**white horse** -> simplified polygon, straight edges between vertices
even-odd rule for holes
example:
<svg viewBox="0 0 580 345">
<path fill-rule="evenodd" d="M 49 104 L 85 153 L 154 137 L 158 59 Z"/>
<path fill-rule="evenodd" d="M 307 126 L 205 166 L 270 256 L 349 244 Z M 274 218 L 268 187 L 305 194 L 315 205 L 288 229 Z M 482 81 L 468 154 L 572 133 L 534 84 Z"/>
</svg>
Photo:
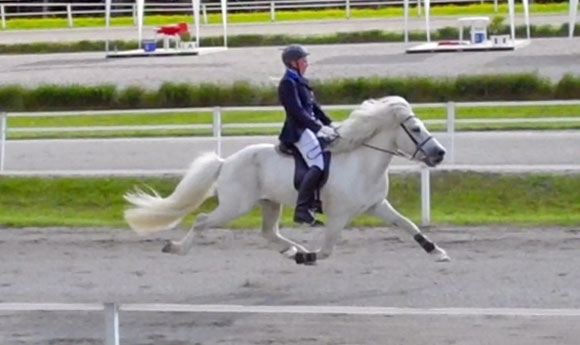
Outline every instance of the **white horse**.
<svg viewBox="0 0 580 345">
<path fill-rule="evenodd" d="M 137 188 L 135 192 L 125 194 L 125 198 L 133 207 L 125 210 L 124 217 L 131 228 L 140 234 L 171 229 L 178 225 L 185 216 L 195 210 L 209 197 L 216 196 L 220 203 L 210 214 L 200 213 L 186 236 L 180 241 L 168 241 L 162 252 L 184 255 L 191 250 L 195 233 L 222 225 L 247 213 L 259 204 L 262 209 L 262 234 L 271 246 L 287 257 L 294 259 L 298 263 L 312 263 L 318 259 L 326 259 L 331 255 L 341 232 L 353 217 L 363 213 L 380 218 L 387 224 L 402 227 L 417 241 L 426 252 L 433 255 L 438 262 L 451 260 L 446 252 L 428 239 L 413 222 L 398 212 L 386 199 L 388 192 L 388 181 L 387 170 L 394 154 L 435 167 L 443 160 L 445 149 L 429 132 L 404 98 L 395 95 L 382 98 L 366 100 L 350 114 L 337 131 L 339 135 L 326 149 L 332 153 L 328 181 L 319 193 L 327 219 L 322 247 L 314 251 L 310 251 L 300 244 L 283 236 L 279 231 L 279 221 L 283 205 L 294 207 L 297 197 L 297 191 L 293 186 L 294 158 L 280 153 L 273 144 L 258 144 L 250 145 L 224 159 L 212 153 L 205 153 L 193 160 L 189 169 L 171 194 L 164 199 L 154 191 L 150 195 Z"/>
</svg>

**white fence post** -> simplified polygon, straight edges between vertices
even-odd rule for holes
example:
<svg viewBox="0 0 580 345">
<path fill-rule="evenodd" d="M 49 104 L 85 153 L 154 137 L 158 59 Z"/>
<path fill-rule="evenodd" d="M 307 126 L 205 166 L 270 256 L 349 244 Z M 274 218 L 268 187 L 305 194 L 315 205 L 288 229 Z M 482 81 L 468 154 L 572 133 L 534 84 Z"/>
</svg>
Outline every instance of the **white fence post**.
<svg viewBox="0 0 580 345">
<path fill-rule="evenodd" d="M 429 225 L 430 221 L 430 171 L 428 167 L 422 167 L 421 170 L 421 222 L 423 226 Z"/>
<path fill-rule="evenodd" d="M 118 306 L 114 303 L 105 303 L 104 305 L 106 334 L 105 345 L 120 345 L 119 336 L 119 323 Z"/>
<path fill-rule="evenodd" d="M 350 0 L 346 0 L 345 6 L 346 18 L 349 19 L 350 19 L 351 14 L 350 11 Z"/>
<path fill-rule="evenodd" d="M 7 136 L 7 116 L 6 112 L 2 111 L 1 113 L 0 111 L 0 173 L 4 171 L 5 155 L 6 150 L 5 149 L 6 142 Z"/>
<path fill-rule="evenodd" d="M 67 11 L 68 25 L 69 27 L 73 27 L 72 7 L 70 3 L 68 3 L 66 9 L 67 7 Z"/>
<path fill-rule="evenodd" d="M 270 3 L 270 21 L 273 22 L 275 21 L 275 3 L 276 2 L 272 1 Z"/>
<path fill-rule="evenodd" d="M 2 29 L 6 29 L 6 21 L 5 10 L 5 6 L 4 4 L 0 4 L 0 14 Z"/>
<path fill-rule="evenodd" d="M 446 126 L 449 143 L 449 148 L 447 156 L 448 161 L 450 164 L 454 164 L 454 146 L 455 124 L 455 108 L 456 110 L 455 103 L 451 101 L 447 103 L 447 121 Z"/>
<path fill-rule="evenodd" d="M 213 114 L 213 124 L 212 126 L 213 130 L 213 134 L 216 139 L 217 143 L 217 147 L 216 152 L 221 158 L 221 132 L 222 128 L 221 121 L 221 109 L 218 105 L 218 107 L 214 107 Z"/>
</svg>

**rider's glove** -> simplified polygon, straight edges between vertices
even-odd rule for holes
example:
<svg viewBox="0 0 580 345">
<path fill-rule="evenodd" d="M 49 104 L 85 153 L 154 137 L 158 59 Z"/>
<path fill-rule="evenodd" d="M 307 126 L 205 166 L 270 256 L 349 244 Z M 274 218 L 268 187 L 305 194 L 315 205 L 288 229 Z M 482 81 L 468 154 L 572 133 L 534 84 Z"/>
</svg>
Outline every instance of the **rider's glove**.
<svg viewBox="0 0 580 345">
<path fill-rule="evenodd" d="M 334 128 L 327 126 L 322 126 L 318 132 L 317 131 L 317 136 L 320 137 L 331 140 L 335 138 L 337 135 L 337 134 Z"/>
</svg>

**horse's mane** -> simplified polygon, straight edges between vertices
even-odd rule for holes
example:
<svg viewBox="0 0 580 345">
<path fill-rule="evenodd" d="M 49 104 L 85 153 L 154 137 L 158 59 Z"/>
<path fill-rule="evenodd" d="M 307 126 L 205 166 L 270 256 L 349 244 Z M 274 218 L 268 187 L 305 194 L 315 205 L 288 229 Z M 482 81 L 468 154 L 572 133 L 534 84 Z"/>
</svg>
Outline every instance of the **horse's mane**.
<svg viewBox="0 0 580 345">
<path fill-rule="evenodd" d="M 338 131 L 340 138 L 336 139 L 332 144 L 328 146 L 328 151 L 337 152 L 349 151 L 358 147 L 371 137 L 375 135 L 378 130 L 395 117 L 397 109 L 404 108 L 409 109 L 410 105 L 404 98 L 397 96 L 388 96 L 377 99 L 372 98 L 364 101 L 355 109 L 351 112 L 347 119 L 343 121 Z"/>
</svg>

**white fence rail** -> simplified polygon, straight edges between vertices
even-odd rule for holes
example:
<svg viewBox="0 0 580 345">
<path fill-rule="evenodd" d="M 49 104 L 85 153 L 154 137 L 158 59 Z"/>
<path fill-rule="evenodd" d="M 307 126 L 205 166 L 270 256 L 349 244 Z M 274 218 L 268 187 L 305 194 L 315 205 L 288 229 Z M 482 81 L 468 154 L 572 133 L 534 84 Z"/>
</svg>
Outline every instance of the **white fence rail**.
<svg viewBox="0 0 580 345">
<path fill-rule="evenodd" d="M 28 112 L 0 113 L 0 174 L 5 171 L 5 162 L 7 133 L 12 132 L 61 132 L 135 130 L 184 129 L 212 129 L 213 136 L 216 140 L 216 153 L 221 156 L 222 136 L 222 129 L 227 128 L 279 128 L 282 123 L 222 123 L 222 112 L 259 111 L 282 111 L 281 106 L 263 106 L 261 107 L 229 107 L 145 109 L 92 111 L 40 112 Z M 38 117 L 119 115 L 138 114 L 157 115 L 167 113 L 201 113 L 203 112 L 213 112 L 212 124 L 162 125 L 105 126 L 69 127 L 43 127 L 9 128 L 7 117 Z M 456 124 L 465 123 L 537 123 L 580 122 L 580 116 L 574 117 L 516 118 L 479 119 L 456 119 L 457 108 L 490 107 L 541 106 L 568 105 L 580 105 L 580 100 L 555 100 L 551 101 L 503 102 L 468 102 L 420 103 L 412 105 L 415 109 L 426 108 L 446 108 L 446 119 L 425 120 L 425 124 L 445 124 L 447 134 L 449 142 L 445 145 L 447 149 L 446 162 L 453 166 L 455 162 L 454 157 L 455 146 L 454 141 Z M 421 219 L 422 225 L 430 225 L 430 168 L 421 168 Z M 324 109 L 333 110 L 349 110 L 354 108 L 358 105 L 328 105 Z M 564 170 L 579 170 L 575 165 L 562 168 Z M 516 171 L 521 171 L 523 167 L 514 167 Z"/>
<path fill-rule="evenodd" d="M 265 314 L 305 314 L 328 315 L 354 315 L 377 316 L 421 316 L 458 317 L 471 316 L 504 317 L 539 317 L 576 318 L 580 317 L 580 309 L 502 308 L 432 308 L 344 306 L 286 305 L 271 306 L 231 305 L 203 305 L 181 304 L 148 304 L 86 303 L 0 303 L 0 312 L 37 312 L 48 311 L 52 312 L 67 311 L 100 311 L 104 312 L 105 327 L 104 332 L 104 345 L 121 345 L 120 320 L 120 311 L 129 312 L 177 312 L 200 313 L 242 313 Z"/>
<path fill-rule="evenodd" d="M 264 12 L 270 12 L 270 21 L 276 21 L 276 10 L 305 10 L 343 8 L 345 12 L 345 18 L 351 18 L 351 8 L 403 6 L 403 0 L 382 1 L 360 0 L 277 0 L 273 1 L 263 0 L 251 1 L 228 2 L 227 11 L 234 11 L 239 13 Z M 2 29 L 6 29 L 8 20 L 13 18 L 66 16 L 69 27 L 74 27 L 74 18 L 78 16 L 105 16 L 105 4 L 76 2 L 64 3 L 33 3 L 9 2 L 0 2 L 0 20 Z M 167 3 L 145 2 L 145 15 L 161 15 L 169 13 L 174 13 L 188 15 L 192 13 L 191 3 Z M 135 2 L 113 2 L 111 12 L 112 16 L 132 16 L 133 24 L 137 25 L 136 8 Z M 493 1 L 495 10 L 497 13 L 498 0 L 432 0 L 431 5 L 454 3 L 475 4 L 480 4 Z M 221 14 L 220 4 L 216 3 L 201 4 L 203 23 L 208 24 L 208 13 Z M 11 9 L 21 7 L 38 8 L 38 11 L 22 12 L 16 12 Z M 410 6 L 417 5 L 417 14 L 421 14 L 421 0 L 410 0 Z"/>
</svg>

